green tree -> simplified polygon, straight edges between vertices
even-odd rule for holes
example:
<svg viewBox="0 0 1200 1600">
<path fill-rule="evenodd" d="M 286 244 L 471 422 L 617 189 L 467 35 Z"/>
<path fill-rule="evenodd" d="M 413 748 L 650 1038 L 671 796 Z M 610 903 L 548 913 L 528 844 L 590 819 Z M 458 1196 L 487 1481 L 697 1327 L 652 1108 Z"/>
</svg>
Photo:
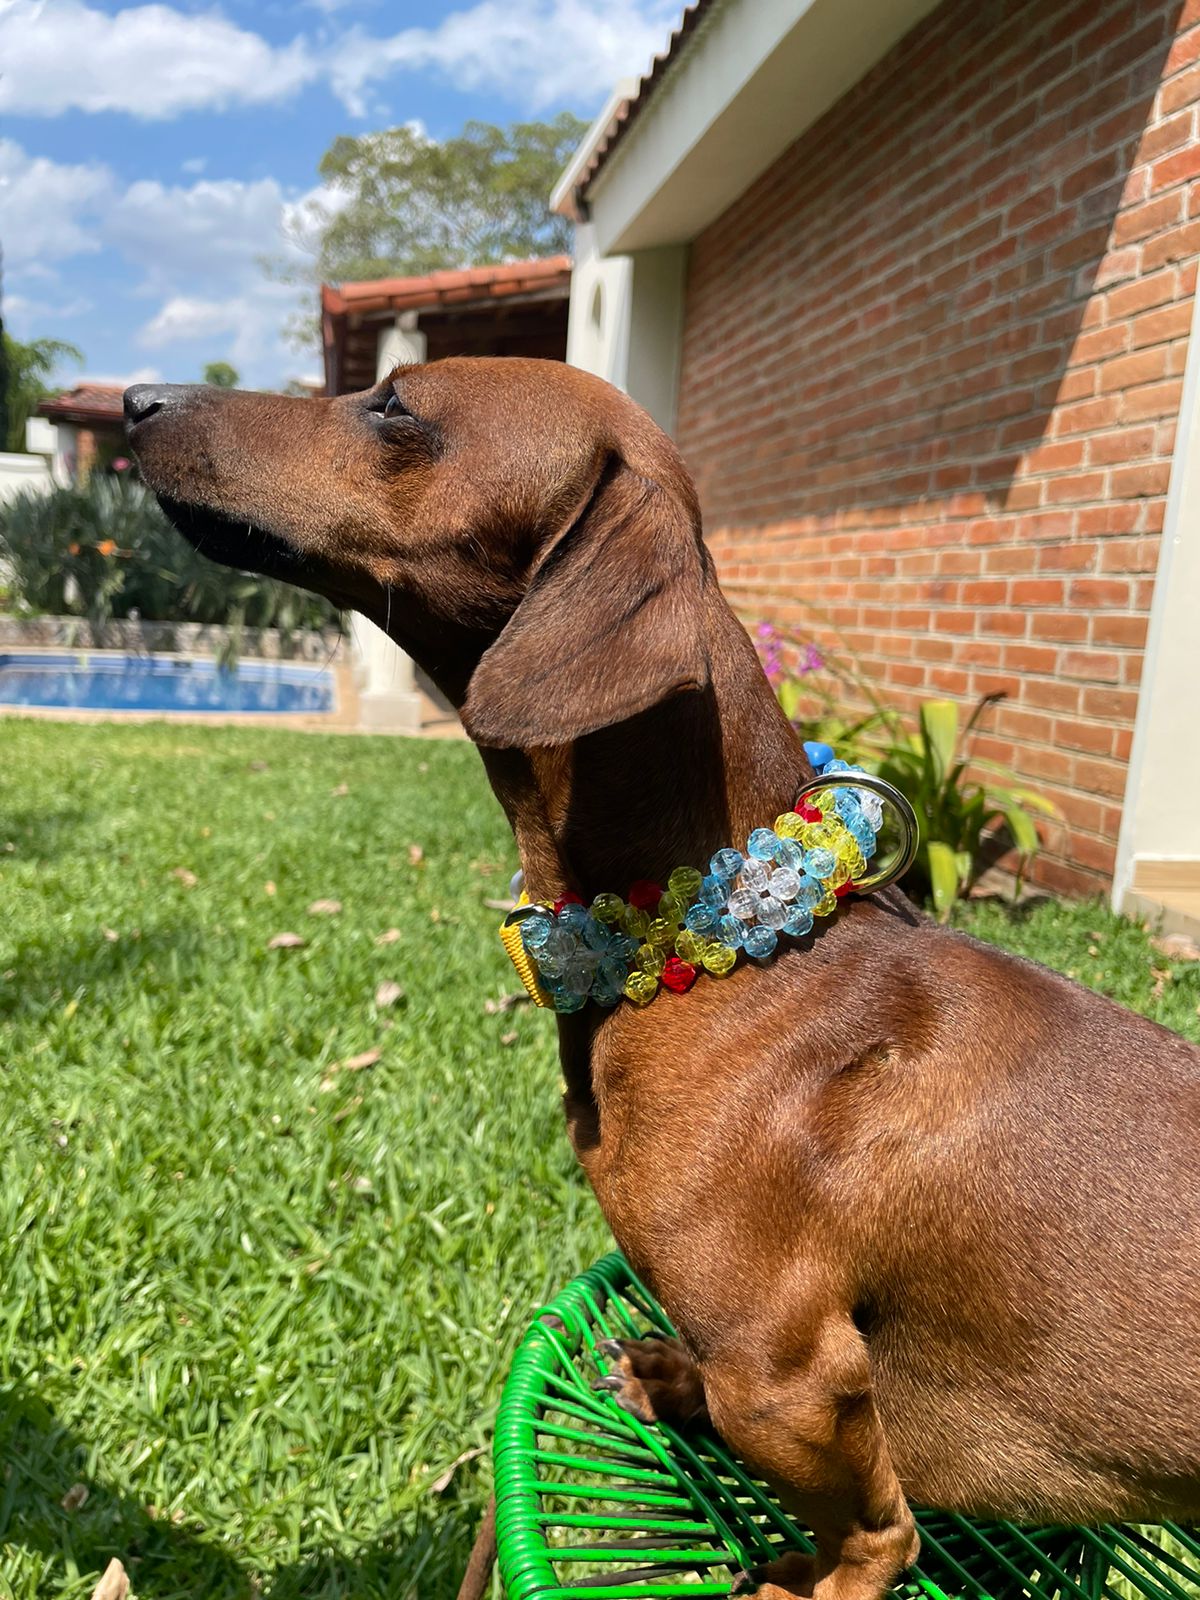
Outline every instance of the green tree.
<svg viewBox="0 0 1200 1600">
<path fill-rule="evenodd" d="M 237 369 L 226 361 L 208 362 L 203 368 L 202 377 L 205 384 L 222 388 L 236 388 L 240 382 L 240 375 Z"/>
<path fill-rule="evenodd" d="M 83 353 L 71 343 L 46 337 L 25 343 L 14 340 L 6 331 L 1 333 L 4 347 L 3 367 L 6 371 L 5 407 L 7 414 L 7 437 L 0 441 L 0 448 L 15 452 L 25 451 L 25 423 L 34 413 L 39 401 L 55 392 L 46 382 L 59 363 L 66 362 L 83 363 Z"/>
<path fill-rule="evenodd" d="M 320 162 L 320 178 L 345 200 L 335 211 L 313 213 L 317 277 L 327 282 L 424 273 L 432 270 L 554 254 L 570 250 L 571 225 L 549 211 L 547 197 L 587 126 L 566 111 L 549 122 L 515 123 L 506 128 L 478 121 L 468 122 L 460 134 L 439 142 L 408 125 L 358 137 L 339 136 Z"/>
</svg>

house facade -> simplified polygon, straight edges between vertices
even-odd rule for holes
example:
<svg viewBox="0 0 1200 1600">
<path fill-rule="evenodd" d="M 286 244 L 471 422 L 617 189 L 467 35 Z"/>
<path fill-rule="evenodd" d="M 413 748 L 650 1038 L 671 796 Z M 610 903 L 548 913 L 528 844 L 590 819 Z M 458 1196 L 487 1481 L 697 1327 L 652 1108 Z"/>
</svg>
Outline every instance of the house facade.
<svg viewBox="0 0 1200 1600">
<path fill-rule="evenodd" d="M 553 203 L 578 223 L 568 357 L 630 390 L 677 439 L 699 488 L 708 538 L 728 595 L 741 612 L 801 629 L 849 657 L 896 703 L 1004 692 L 984 722 L 975 753 L 1013 768 L 1059 806 L 1034 875 L 1055 891 L 1111 893 L 1116 903 L 1200 907 L 1200 716 L 1194 706 L 1200 674 L 1200 354 L 1189 358 L 1200 235 L 1200 0 L 862 0 L 849 12 L 835 0 L 699 0 L 645 78 L 619 86 L 559 184 Z"/>
</svg>

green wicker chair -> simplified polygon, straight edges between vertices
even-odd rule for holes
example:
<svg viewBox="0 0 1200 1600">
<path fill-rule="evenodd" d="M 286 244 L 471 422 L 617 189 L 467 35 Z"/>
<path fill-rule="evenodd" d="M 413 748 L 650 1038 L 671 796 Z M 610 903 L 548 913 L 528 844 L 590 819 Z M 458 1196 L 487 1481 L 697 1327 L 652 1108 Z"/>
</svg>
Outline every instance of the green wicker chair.
<svg viewBox="0 0 1200 1600">
<path fill-rule="evenodd" d="M 654 1600 L 729 1595 L 732 1577 L 791 1548 L 812 1549 L 808 1538 L 715 1436 L 642 1425 L 591 1385 L 609 1369 L 597 1346 L 602 1339 L 672 1331 L 662 1311 L 619 1254 L 612 1254 L 575 1280 L 537 1314 L 514 1358 L 499 1409 L 495 1438 L 495 1547 L 508 1600 Z M 989 1597 L 993 1600 L 1200 1600 L 1200 1543 L 1194 1530 L 1127 1526 L 1022 1528 L 1003 1522 L 974 1523 L 951 1513 L 920 1514 L 922 1556 L 895 1592 L 905 1600 Z"/>
</svg>

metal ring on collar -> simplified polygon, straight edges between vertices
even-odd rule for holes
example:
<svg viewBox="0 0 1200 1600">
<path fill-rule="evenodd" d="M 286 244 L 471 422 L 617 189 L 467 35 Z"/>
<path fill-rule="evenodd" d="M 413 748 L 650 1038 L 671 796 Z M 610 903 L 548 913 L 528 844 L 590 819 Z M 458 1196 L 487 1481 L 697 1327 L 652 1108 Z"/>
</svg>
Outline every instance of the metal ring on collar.
<svg viewBox="0 0 1200 1600">
<path fill-rule="evenodd" d="M 915 813 L 907 798 L 892 784 L 872 774 L 858 771 L 832 773 L 814 778 L 803 784 L 797 795 L 796 804 L 813 793 L 832 788 L 865 789 L 875 794 L 894 810 L 901 825 L 901 842 L 892 861 L 870 877 L 855 882 L 855 892 L 865 894 L 891 885 L 901 878 L 914 863 L 919 845 L 919 824 Z"/>
<path fill-rule="evenodd" d="M 539 903 L 528 901 L 516 906 L 506 914 L 502 926 L 507 928 L 518 924 L 530 916 L 539 914 L 551 918 L 555 915 L 553 907 Z"/>
</svg>

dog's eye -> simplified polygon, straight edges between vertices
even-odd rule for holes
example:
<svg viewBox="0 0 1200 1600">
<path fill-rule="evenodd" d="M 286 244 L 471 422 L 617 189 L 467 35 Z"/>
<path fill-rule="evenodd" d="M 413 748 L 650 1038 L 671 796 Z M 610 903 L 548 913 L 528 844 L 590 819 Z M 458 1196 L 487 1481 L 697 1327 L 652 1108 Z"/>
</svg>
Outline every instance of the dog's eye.
<svg viewBox="0 0 1200 1600">
<path fill-rule="evenodd" d="M 390 419 L 398 417 L 411 416 L 411 414 L 399 399 L 397 395 L 393 392 L 388 398 L 383 410 L 383 416 Z"/>
</svg>

